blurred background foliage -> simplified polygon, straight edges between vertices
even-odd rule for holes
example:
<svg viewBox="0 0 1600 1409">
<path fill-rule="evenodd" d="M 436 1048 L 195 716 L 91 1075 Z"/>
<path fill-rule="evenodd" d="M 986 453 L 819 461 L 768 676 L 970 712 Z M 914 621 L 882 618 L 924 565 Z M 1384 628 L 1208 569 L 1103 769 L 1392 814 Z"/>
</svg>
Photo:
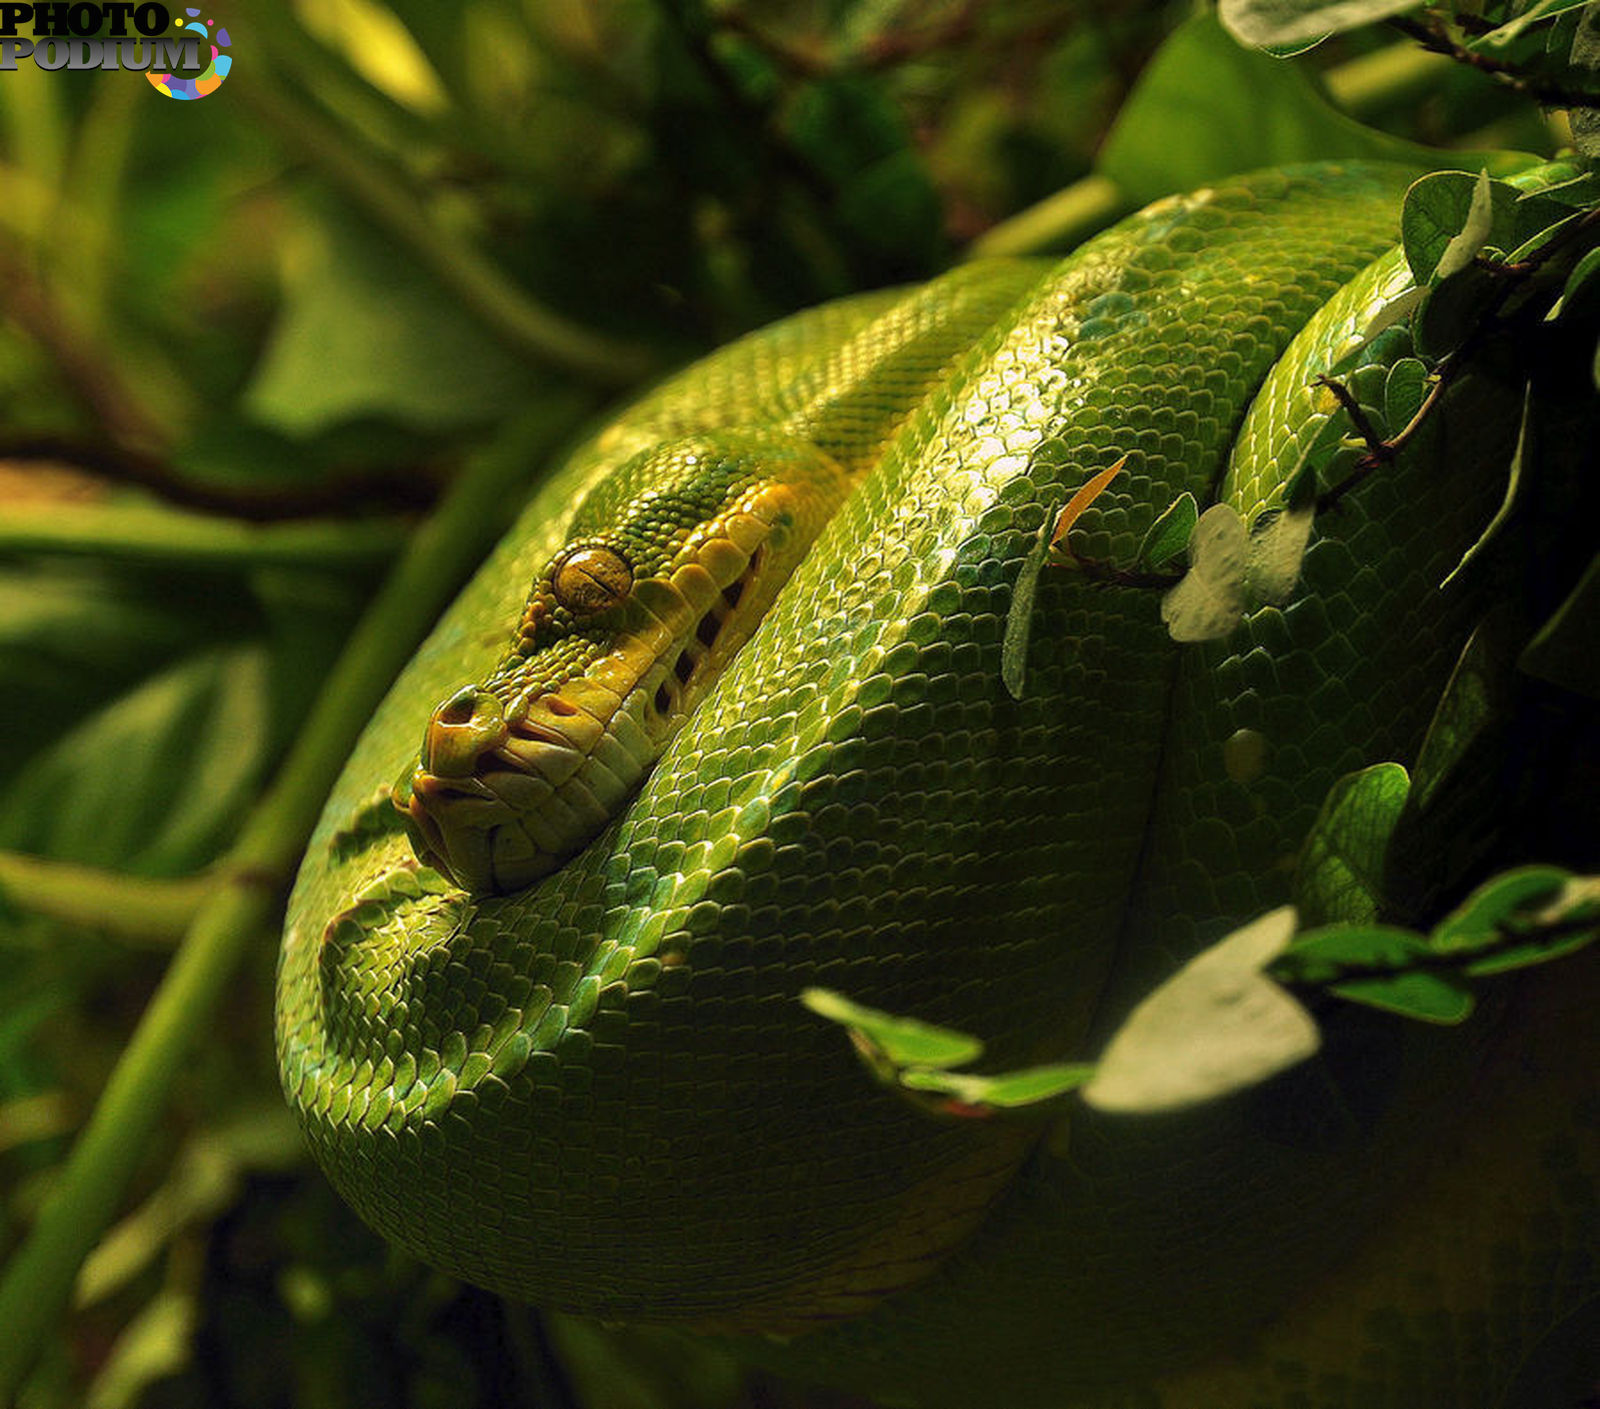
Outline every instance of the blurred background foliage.
<svg viewBox="0 0 1600 1409">
<path fill-rule="evenodd" d="M 837 294 L 929 277 L 969 251 L 1056 248 L 1145 198 L 1235 168 L 1382 145 L 1322 104 L 1317 73 L 1348 110 L 1415 142 L 1550 151 L 1559 140 L 1533 106 L 1468 69 L 1395 60 L 1384 34 L 1345 35 L 1292 66 L 1243 52 L 1183 4 L 1128 0 L 332 0 L 221 0 L 236 66 L 221 90 L 199 104 L 165 101 L 136 75 L 16 70 L 0 87 L 0 853 L 97 868 L 135 881 L 65 874 L 71 896 L 49 918 L 2 898 L 39 878 L 0 870 L 0 1253 L 26 1229 L 163 971 L 182 921 L 296 732 L 386 565 L 465 460 L 514 414 L 544 448 L 525 478 L 620 395 L 748 329 Z M 354 1220 L 310 1167 L 278 1093 L 269 1034 L 275 937 L 263 931 L 176 1087 L 123 1215 L 82 1271 L 72 1313 L 24 1395 L 27 1406 L 598 1406 L 651 1409 L 844 1404 L 745 1376 L 711 1354 L 661 1337 L 520 1315 L 389 1250 Z M 1180 25 L 1181 54 L 1157 83 L 1151 58 Z"/>
</svg>

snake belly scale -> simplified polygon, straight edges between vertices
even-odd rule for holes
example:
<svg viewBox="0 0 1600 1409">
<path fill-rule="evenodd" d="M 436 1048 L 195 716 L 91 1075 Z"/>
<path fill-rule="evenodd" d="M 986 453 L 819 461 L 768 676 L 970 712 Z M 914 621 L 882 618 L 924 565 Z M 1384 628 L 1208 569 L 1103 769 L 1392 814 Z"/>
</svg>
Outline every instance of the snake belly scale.
<svg viewBox="0 0 1600 1409">
<path fill-rule="evenodd" d="M 1270 808 L 1242 818 L 1240 851 L 1207 841 L 1238 803 L 1184 756 L 1215 753 L 1206 693 L 1253 691 L 1237 674 L 1214 683 L 1217 653 L 1179 656 L 1148 592 L 1058 579 L 1040 589 L 1024 698 L 1005 693 L 998 659 L 1011 586 L 1044 521 L 1090 476 L 1127 456 L 1125 470 L 1080 523 L 1085 555 L 1129 562 L 1149 525 L 1182 490 L 1212 500 L 1251 400 L 1296 333 L 1392 242 L 1407 172 L 1353 164 L 1266 172 L 1158 203 L 1065 259 L 968 265 L 920 289 L 867 294 L 795 316 L 691 366 L 625 411 L 548 481 L 397 683 L 359 744 L 327 807 L 292 900 L 279 979 L 278 1038 L 283 1083 L 322 1168 L 367 1222 L 429 1262 L 514 1298 L 611 1317 L 787 1335 L 842 1324 L 930 1274 L 979 1224 L 1029 1154 L 1029 1130 L 931 1122 L 865 1081 L 842 1042 L 795 1001 L 807 984 L 980 1033 L 998 1065 L 1081 1051 L 1108 999 L 1285 894 L 1283 863 L 1339 770 L 1414 748 L 1465 627 L 1445 620 L 1429 650 L 1373 646 L 1368 671 L 1394 674 L 1391 709 L 1350 708 L 1351 670 L 1295 683 L 1319 736 L 1268 760 Z M 499 852 L 447 827 L 402 783 L 417 854 L 389 798 L 395 778 L 419 777 L 451 807 L 465 773 L 517 715 L 562 686 L 519 674 L 540 582 L 582 605 L 615 606 L 640 584 L 612 573 L 603 509 L 630 474 L 688 444 L 700 456 L 821 464 L 841 500 L 738 648 L 719 659 L 604 816 L 543 846 L 532 828 Z M 1417 611 L 1422 577 L 1379 562 L 1327 588 L 1361 616 Z M 1270 455 L 1237 494 L 1250 509 L 1273 506 L 1285 466 Z M 1415 558 L 1415 542 L 1378 524 L 1361 551 Z M 1459 497 L 1434 557 L 1470 531 L 1477 500 Z M 646 666 L 610 699 L 659 688 Z M 1270 639 L 1240 669 L 1273 674 Z"/>
</svg>

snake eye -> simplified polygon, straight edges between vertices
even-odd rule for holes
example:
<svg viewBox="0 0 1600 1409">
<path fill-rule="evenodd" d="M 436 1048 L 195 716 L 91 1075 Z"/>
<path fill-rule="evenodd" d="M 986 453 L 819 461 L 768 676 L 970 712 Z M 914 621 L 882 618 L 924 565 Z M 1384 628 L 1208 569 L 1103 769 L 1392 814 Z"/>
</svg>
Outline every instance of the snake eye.
<svg viewBox="0 0 1600 1409">
<path fill-rule="evenodd" d="M 573 551 L 557 563 L 552 574 L 552 590 L 559 603 L 580 617 L 593 615 L 625 600 L 632 588 L 633 574 L 630 564 L 618 552 L 602 547 L 582 547 Z"/>
</svg>

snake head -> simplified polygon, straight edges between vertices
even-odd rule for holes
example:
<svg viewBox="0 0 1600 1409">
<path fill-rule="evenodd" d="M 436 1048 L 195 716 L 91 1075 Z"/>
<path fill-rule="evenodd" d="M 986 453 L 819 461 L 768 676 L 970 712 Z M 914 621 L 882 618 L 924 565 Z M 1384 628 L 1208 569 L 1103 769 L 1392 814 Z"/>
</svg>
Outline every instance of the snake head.
<svg viewBox="0 0 1600 1409">
<path fill-rule="evenodd" d="M 847 489 L 845 471 L 814 447 L 784 436 L 728 433 L 672 441 L 636 456 L 579 505 L 566 542 L 537 574 L 507 655 L 488 679 L 462 688 L 434 707 L 415 766 L 393 791 L 418 859 L 476 893 L 513 891 L 547 876 L 591 842 L 626 805 L 674 734 L 749 638 Z"/>
</svg>

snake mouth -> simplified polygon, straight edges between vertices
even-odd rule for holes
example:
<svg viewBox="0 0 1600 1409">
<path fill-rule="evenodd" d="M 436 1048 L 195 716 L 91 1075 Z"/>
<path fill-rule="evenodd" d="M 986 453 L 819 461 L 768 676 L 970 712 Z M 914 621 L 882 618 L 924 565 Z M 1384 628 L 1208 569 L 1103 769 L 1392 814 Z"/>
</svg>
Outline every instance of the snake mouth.
<svg viewBox="0 0 1600 1409">
<path fill-rule="evenodd" d="M 772 550 L 772 524 L 761 523 L 762 534 L 712 538 L 670 575 L 637 584 L 625 624 L 607 653 L 559 684 L 527 692 L 506 703 L 487 688 L 469 686 L 434 710 L 418 767 L 394 792 L 394 802 L 405 815 L 417 858 L 473 892 L 505 893 L 528 885 L 553 872 L 590 843 L 625 807 L 675 733 L 755 629 L 795 564 Z"/>
<path fill-rule="evenodd" d="M 696 696 L 708 662 L 723 638 L 748 590 L 760 575 L 764 553 L 758 546 L 739 576 L 722 588 L 702 612 L 688 636 L 679 641 L 670 669 L 665 672 L 650 697 L 648 714 L 671 729 L 687 712 L 684 701 L 693 692 Z"/>
</svg>

